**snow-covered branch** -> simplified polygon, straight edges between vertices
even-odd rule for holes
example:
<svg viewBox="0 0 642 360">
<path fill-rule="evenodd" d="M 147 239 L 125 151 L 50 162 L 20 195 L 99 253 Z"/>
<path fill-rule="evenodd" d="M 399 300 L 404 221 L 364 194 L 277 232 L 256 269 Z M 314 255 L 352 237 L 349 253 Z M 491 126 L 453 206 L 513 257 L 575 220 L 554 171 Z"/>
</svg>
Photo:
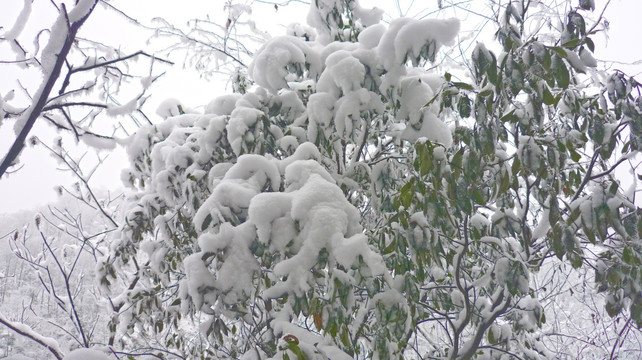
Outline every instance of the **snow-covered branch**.
<svg viewBox="0 0 642 360">
<path fill-rule="evenodd" d="M 46 348 L 50 352 L 54 355 L 56 359 L 61 360 L 63 359 L 63 353 L 60 348 L 58 343 L 53 338 L 45 337 L 36 332 L 29 326 L 21 323 L 12 322 L 1 313 L 0 314 L 0 323 L 4 325 L 13 331 L 22 336 L 24 336 L 32 340 Z"/>
<path fill-rule="evenodd" d="M 35 122 L 40 116 L 49 98 L 51 92 L 60 75 L 61 70 L 74 43 L 77 32 L 88 18 L 99 0 L 82 0 L 68 14 L 64 3 L 54 26 L 52 27 L 49 41 L 41 56 L 44 76 L 44 81 L 34 95 L 34 102 L 16 121 L 17 136 L 12 145 L 0 164 L 0 179 L 15 162 L 25 145 L 26 140 Z"/>
</svg>

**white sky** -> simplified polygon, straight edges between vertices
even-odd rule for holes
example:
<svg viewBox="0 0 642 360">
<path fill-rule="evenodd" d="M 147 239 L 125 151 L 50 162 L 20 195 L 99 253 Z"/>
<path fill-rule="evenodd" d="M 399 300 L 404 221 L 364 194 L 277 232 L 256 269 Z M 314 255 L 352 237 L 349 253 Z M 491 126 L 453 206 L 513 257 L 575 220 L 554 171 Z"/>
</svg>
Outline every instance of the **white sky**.
<svg viewBox="0 0 642 360">
<path fill-rule="evenodd" d="M 55 186 L 69 183 L 70 176 L 55 170 L 57 165 L 42 148 L 26 148 L 21 156 L 23 167 L 20 171 L 0 179 L 0 213 L 9 213 L 38 206 L 56 199 Z M 608 42 L 602 34 L 593 38 L 596 43 L 596 59 L 601 60 L 616 60 L 622 63 L 638 63 L 634 66 L 628 66 L 618 63 L 612 64 L 613 68 L 622 69 L 630 75 L 639 75 L 642 70 L 642 48 L 639 44 L 638 33 L 642 28 L 639 17 L 642 12 L 642 0 L 612 0 L 605 15 L 611 25 Z M 225 92 L 225 77 L 208 81 L 201 79 L 196 71 L 182 68 L 180 61 L 173 67 L 162 68 L 168 73 L 151 88 L 152 99 L 146 104 L 148 116 L 154 116 L 154 110 L 159 103 L 169 97 L 177 98 L 189 107 L 204 106 L 217 95 Z M 143 23 L 150 24 L 152 17 L 164 17 L 176 24 L 181 25 L 191 18 L 209 16 L 224 22 L 227 16 L 223 9 L 224 0 L 189 0 L 185 1 L 161 0 L 111 0 L 112 4 Z M 99 7 L 82 30 L 81 35 L 91 39 L 98 39 L 107 44 L 120 46 L 124 53 L 131 53 L 145 47 L 150 33 L 129 24 L 120 17 Z M 254 3 L 252 17 L 257 23 L 257 28 L 266 29 L 273 35 L 284 34 L 283 24 L 294 22 L 304 23 L 308 6 L 296 1 L 276 11 L 272 5 Z M 120 169 L 126 165 L 123 149 L 118 149 L 109 156 L 106 164 L 91 178 L 94 186 L 114 188 L 120 186 Z M 53 22 L 53 16 L 45 11 L 37 11 L 37 6 L 50 6 L 47 0 L 34 0 L 34 10 L 22 39 L 33 38 L 33 33 Z M 22 0 L 0 0 L 0 25 L 10 29 L 22 5 Z M 4 95 L 9 90 L 17 87 L 15 69 L 0 64 L 0 94 Z M 401 12 L 411 16 L 426 8 L 436 8 L 437 0 L 415 2 L 401 1 Z M 13 140 L 12 123 L 6 121 L 0 129 L 0 159 Z M 378 6 L 388 10 L 390 16 L 395 17 L 400 13 L 393 0 L 368 1 L 361 0 L 363 6 Z M 44 139 L 55 137 L 55 132 L 47 126 L 38 126 L 33 130 Z M 24 84 L 40 84 L 38 77 L 26 72 L 18 76 Z M 0 47 L 0 61 L 13 58 L 4 47 Z M 458 9 L 457 17 L 463 20 L 477 21 L 469 15 Z M 596 0 L 596 13 L 602 9 L 607 0 Z M 95 158 L 94 152 L 90 151 L 88 159 Z M 415 5 L 407 12 L 408 4 Z M 421 7 L 414 3 L 422 3 Z"/>
</svg>

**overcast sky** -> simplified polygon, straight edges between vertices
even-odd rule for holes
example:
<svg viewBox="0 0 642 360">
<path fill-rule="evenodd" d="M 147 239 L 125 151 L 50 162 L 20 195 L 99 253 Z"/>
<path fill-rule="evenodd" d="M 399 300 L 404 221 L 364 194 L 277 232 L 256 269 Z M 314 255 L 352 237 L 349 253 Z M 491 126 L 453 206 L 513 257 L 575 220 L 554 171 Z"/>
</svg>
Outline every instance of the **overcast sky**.
<svg viewBox="0 0 642 360">
<path fill-rule="evenodd" d="M 43 150 L 27 148 L 20 157 L 24 166 L 21 170 L 0 180 L 0 213 L 9 213 L 47 203 L 57 198 L 53 187 L 62 183 L 69 183 L 71 177 L 55 170 L 56 164 Z M 596 56 L 598 60 L 619 61 L 608 66 L 624 70 L 631 75 L 641 74 L 642 48 L 639 44 L 639 31 L 642 27 L 638 18 L 642 11 L 642 0 L 612 0 L 605 15 L 610 23 L 609 39 L 602 35 L 594 37 L 596 44 Z M 190 107 L 198 108 L 225 91 L 226 82 L 222 76 L 208 82 L 200 78 L 197 72 L 184 68 L 180 62 L 173 67 L 165 67 L 166 74 L 151 90 L 152 97 L 147 106 L 152 109 L 167 97 L 177 98 Z M 111 0 L 114 5 L 145 24 L 150 24 L 153 17 L 161 16 L 177 24 L 184 24 L 189 18 L 209 16 L 224 22 L 227 15 L 223 11 L 224 0 L 190 0 L 181 2 L 170 0 Z M 130 53 L 145 47 L 150 33 L 133 26 L 120 16 L 99 7 L 86 24 L 81 35 L 87 38 L 99 39 L 105 43 L 120 46 L 124 53 Z M 293 1 L 289 6 L 280 7 L 277 12 L 273 6 L 259 3 L 254 4 L 252 17 L 257 23 L 257 28 L 266 29 L 273 35 L 284 34 L 284 24 L 295 22 L 305 23 L 307 5 Z M 92 179 L 93 185 L 101 187 L 118 187 L 120 183 L 120 168 L 126 164 L 122 148 L 109 155 L 108 162 Z M 437 0 L 417 2 L 404 1 L 398 9 L 394 1 L 386 0 L 373 1 L 361 0 L 364 6 L 386 7 L 390 18 L 402 13 L 409 16 L 429 12 L 424 9 L 436 9 Z M 20 10 L 23 0 L 0 0 L 0 26 L 10 28 Z M 27 39 L 40 29 L 53 22 L 54 18 L 51 12 L 41 11 L 35 6 L 23 38 Z M 4 94 L 15 87 L 16 69 L 0 65 L 0 94 Z M 5 123 L 0 130 L 0 149 L 2 158 L 13 140 L 12 124 Z M 37 87 L 39 79 L 31 73 L 20 73 L 21 81 L 26 84 L 30 83 Z M 56 134 L 45 126 L 39 126 L 34 130 L 44 139 L 50 139 Z M 459 9 L 456 16 L 469 22 L 479 20 Z M 0 61 L 12 57 L 5 47 L 0 47 Z M 35 4 L 51 11 L 49 1 L 35 0 Z M 606 1 L 596 0 L 596 12 L 601 11 Z M 410 3 L 421 3 L 421 7 L 407 8 Z M 93 150 L 87 157 L 95 157 Z M 624 64 L 636 62 L 632 67 Z"/>
</svg>

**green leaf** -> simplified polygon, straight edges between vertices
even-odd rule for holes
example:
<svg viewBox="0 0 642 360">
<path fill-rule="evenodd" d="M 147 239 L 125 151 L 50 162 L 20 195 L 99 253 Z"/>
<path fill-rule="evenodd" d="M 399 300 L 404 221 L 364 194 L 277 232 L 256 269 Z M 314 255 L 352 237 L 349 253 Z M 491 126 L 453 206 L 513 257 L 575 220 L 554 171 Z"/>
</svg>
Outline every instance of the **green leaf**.
<svg viewBox="0 0 642 360">
<path fill-rule="evenodd" d="M 552 68 L 553 74 L 557 83 L 559 88 L 565 89 L 569 87 L 570 81 L 570 76 L 566 65 L 559 56 L 554 56 L 552 60 Z"/>
<path fill-rule="evenodd" d="M 556 237 L 552 239 L 553 243 L 553 250 L 558 259 L 562 260 L 565 253 L 563 244 L 561 238 Z"/>
<path fill-rule="evenodd" d="M 450 164 L 453 170 L 456 178 L 460 174 L 462 169 L 462 165 L 463 155 L 465 151 L 465 147 L 464 149 L 463 147 L 455 153 L 452 158 Z"/>
<path fill-rule="evenodd" d="M 382 250 L 382 255 L 387 255 L 395 251 L 397 244 L 396 238 L 395 240 L 391 241 L 391 243 Z"/>
<path fill-rule="evenodd" d="M 478 97 L 487 97 L 493 94 L 493 91 L 490 89 L 487 89 L 483 90 L 478 93 Z"/>
<path fill-rule="evenodd" d="M 305 354 L 302 351 L 297 343 L 293 341 L 292 342 L 288 341 L 287 343 L 288 345 L 288 349 L 293 352 L 296 356 L 298 360 L 306 360 Z M 284 359 L 287 354 L 285 352 L 284 354 Z"/>
<path fill-rule="evenodd" d="M 549 210 L 549 223 L 552 224 L 556 224 L 558 221 L 560 217 L 560 212 L 559 205 L 557 201 L 557 197 L 555 193 L 555 196 L 552 196 L 551 199 Z"/>
<path fill-rule="evenodd" d="M 583 227 L 583 231 L 590 243 L 595 244 L 596 244 L 596 239 L 594 231 L 588 227 L 584 226 Z"/>
<path fill-rule="evenodd" d="M 415 145 L 416 153 L 417 153 L 414 164 L 414 168 L 418 171 L 422 177 L 428 174 L 432 170 L 434 166 L 433 159 L 433 148 L 432 143 L 428 142 L 421 143 L 419 142 Z"/>
<path fill-rule="evenodd" d="M 579 3 L 580 8 L 584 10 L 594 10 L 594 2 L 591 0 L 580 0 Z"/>
<path fill-rule="evenodd" d="M 559 47 L 550 47 L 548 48 L 552 50 L 561 58 L 565 58 L 567 57 L 567 53 L 566 52 L 563 48 Z M 553 60 L 555 59 L 554 57 Z"/>
<path fill-rule="evenodd" d="M 633 251 L 630 247 L 625 247 L 622 252 L 622 260 L 626 263 L 630 265 L 635 265 L 633 261 L 634 260 L 634 256 Z"/>
<path fill-rule="evenodd" d="M 630 311 L 631 317 L 636 324 L 638 328 L 638 329 L 642 328 L 642 302 L 639 296 L 636 300 L 632 301 L 630 307 Z"/>
<path fill-rule="evenodd" d="M 569 226 L 573 224 L 579 217 L 581 214 L 580 208 L 578 207 L 576 207 L 570 214 L 566 222 Z"/>
<path fill-rule="evenodd" d="M 212 221 L 212 215 L 210 214 L 208 214 L 205 218 L 203 222 L 201 227 L 201 231 L 203 231 L 208 228 Z"/>
<path fill-rule="evenodd" d="M 509 189 L 511 184 L 510 180 L 510 176 L 507 171 L 503 171 L 502 174 L 501 183 L 500 187 L 499 192 L 500 195 L 504 194 Z"/>
<path fill-rule="evenodd" d="M 584 40 L 584 41 L 591 52 L 594 52 L 595 50 L 595 46 L 593 41 L 589 37 L 585 37 Z"/>
<path fill-rule="evenodd" d="M 347 348 L 350 348 L 351 346 L 348 332 L 346 327 L 343 327 L 340 336 L 342 344 Z"/>
<path fill-rule="evenodd" d="M 566 254 L 566 248 L 562 239 L 562 231 L 563 233 L 562 224 L 556 224 L 549 230 L 548 235 L 549 238 L 552 242 L 552 248 L 554 252 L 558 259 L 562 260 L 564 255 Z"/>
<path fill-rule="evenodd" d="M 521 160 L 520 162 L 519 158 L 515 157 L 511 166 L 511 171 L 513 175 L 514 176 L 516 176 L 518 174 L 522 167 Z"/>
<path fill-rule="evenodd" d="M 491 61 L 488 65 L 487 68 L 487 72 L 488 78 L 491 83 L 495 85 L 498 85 L 500 81 L 499 81 L 497 69 L 497 61 L 495 56 L 493 52 L 489 50 L 489 52 L 491 56 Z"/>
<path fill-rule="evenodd" d="M 581 158 L 580 154 L 579 154 L 575 151 L 571 149 L 569 149 L 570 155 L 572 160 L 576 162 L 579 162 Z"/>
<path fill-rule="evenodd" d="M 488 330 L 487 334 L 487 338 L 490 345 L 495 344 L 496 342 L 495 334 L 494 333 L 492 325 Z"/>
<path fill-rule="evenodd" d="M 620 313 L 623 307 L 621 302 L 615 301 L 607 301 L 605 308 L 607 312 L 610 317 L 614 317 Z"/>
<path fill-rule="evenodd" d="M 470 116 L 471 112 L 471 108 L 470 99 L 466 96 L 462 96 L 459 100 L 458 105 L 458 109 L 459 113 L 462 118 L 467 118 Z"/>
<path fill-rule="evenodd" d="M 472 85 L 462 82 L 452 82 L 452 86 L 453 85 L 458 88 L 471 91 L 475 89 L 474 88 Z"/>
<path fill-rule="evenodd" d="M 483 205 L 484 203 L 484 198 L 480 190 L 479 189 L 475 189 L 472 193 L 472 199 L 474 200 L 476 204 Z"/>
<path fill-rule="evenodd" d="M 514 110 L 511 110 L 511 111 L 502 116 L 500 119 L 501 122 L 517 122 L 518 119 L 516 115 Z"/>
<path fill-rule="evenodd" d="M 551 93 L 547 86 L 544 86 L 543 100 L 544 104 L 549 105 L 556 105 L 556 100 L 555 98 Z"/>
<path fill-rule="evenodd" d="M 580 269 L 583 264 L 583 256 L 577 252 L 576 253 L 575 251 L 568 254 L 568 257 L 571 264 L 574 269 Z"/>
<path fill-rule="evenodd" d="M 332 319 L 328 325 L 326 329 L 327 329 L 328 333 L 330 333 L 331 336 L 334 337 L 337 335 L 338 330 L 336 320 Z"/>
<path fill-rule="evenodd" d="M 399 199 L 400 204 L 406 208 L 406 209 L 410 207 L 414 194 L 414 178 L 413 178 L 401 188 L 400 192 Z"/>
<path fill-rule="evenodd" d="M 575 38 L 576 39 L 572 39 L 562 45 L 562 46 L 570 49 L 574 49 L 575 48 L 579 45 L 580 41 L 579 39 Z"/>
<path fill-rule="evenodd" d="M 433 96 L 433 98 L 426 103 L 423 107 L 428 107 L 434 102 L 437 100 L 440 94 L 438 92 L 437 94 Z"/>
</svg>

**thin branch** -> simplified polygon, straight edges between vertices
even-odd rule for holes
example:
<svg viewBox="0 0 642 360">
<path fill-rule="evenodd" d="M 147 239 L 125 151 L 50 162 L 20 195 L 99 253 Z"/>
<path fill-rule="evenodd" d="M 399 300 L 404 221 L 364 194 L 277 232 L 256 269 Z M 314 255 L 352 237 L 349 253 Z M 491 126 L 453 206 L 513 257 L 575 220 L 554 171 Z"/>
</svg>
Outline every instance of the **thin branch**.
<svg viewBox="0 0 642 360">
<path fill-rule="evenodd" d="M 89 342 L 85 334 L 80 317 L 77 311 L 73 297 L 71 293 L 71 288 L 69 280 L 70 276 L 70 273 L 67 273 L 50 246 L 41 230 L 40 233 L 41 237 L 45 245 L 51 254 L 59 270 L 63 277 L 67 294 L 73 317 L 75 324 L 78 328 L 83 340 L 83 344 L 85 347 L 89 347 Z"/>
<path fill-rule="evenodd" d="M 63 109 L 69 107 L 75 106 L 92 107 L 96 107 L 104 109 L 108 108 L 107 107 L 107 105 L 101 103 L 87 102 L 70 102 L 68 103 L 54 104 L 43 107 L 42 111 L 48 111 L 56 109 Z"/>
<path fill-rule="evenodd" d="M 56 57 L 56 61 L 37 98 L 28 111 L 25 123 L 10 149 L 0 164 L 0 179 L 6 172 L 12 166 L 25 145 L 25 142 L 35 122 L 40 116 L 47 102 L 51 92 L 60 75 L 61 70 L 70 51 L 78 31 L 93 11 L 98 1 L 99 0 L 95 0 L 91 7 L 83 17 L 70 25 L 62 47 Z M 65 4 L 62 11 L 66 12 Z"/>
<path fill-rule="evenodd" d="M 97 68 L 104 67 L 120 62 L 122 62 L 137 56 L 145 56 L 150 58 L 156 60 L 172 65 L 175 65 L 171 61 L 156 57 L 145 52 L 141 50 L 132 54 L 121 57 L 115 59 L 97 63 L 93 65 L 83 66 L 75 68 L 71 67 L 70 68 L 66 75 L 60 90 L 59 91 L 59 95 L 63 94 L 67 86 L 69 85 L 71 76 L 75 73 L 92 70 Z"/>
<path fill-rule="evenodd" d="M 50 116 L 46 114 L 42 116 L 54 126 L 60 130 L 73 131 L 73 130 L 59 123 L 54 119 Z M 108 139 L 113 140 L 113 137 L 108 136 L 106 135 L 98 134 L 86 129 L 81 129 L 83 133 L 79 133 L 80 138 L 81 137 L 85 135 L 89 135 L 104 139 Z M 39 139 L 38 141 L 42 143 Z M 78 127 L 75 128 L 78 129 Z"/>
<path fill-rule="evenodd" d="M 592 27 L 585 33 L 589 34 L 593 33 L 592 32 L 600 23 L 606 10 L 610 4 L 612 0 L 608 0 L 601 12 L 598 18 L 598 19 Z"/>
<path fill-rule="evenodd" d="M 620 340 L 622 339 L 623 342 L 622 335 L 623 335 L 625 331 L 630 325 L 633 318 L 631 317 L 630 317 L 625 324 L 619 333 L 613 346 L 609 359 L 611 360 L 615 359 L 615 352 L 617 348 L 619 342 L 621 346 L 621 344 Z"/>
<path fill-rule="evenodd" d="M 598 146 L 594 151 L 590 164 L 582 181 L 576 193 L 572 199 L 572 201 L 575 201 L 580 196 L 583 189 L 588 183 L 590 181 L 591 177 L 592 170 L 596 162 L 599 155 L 599 151 L 601 150 L 601 146 Z"/>
</svg>

